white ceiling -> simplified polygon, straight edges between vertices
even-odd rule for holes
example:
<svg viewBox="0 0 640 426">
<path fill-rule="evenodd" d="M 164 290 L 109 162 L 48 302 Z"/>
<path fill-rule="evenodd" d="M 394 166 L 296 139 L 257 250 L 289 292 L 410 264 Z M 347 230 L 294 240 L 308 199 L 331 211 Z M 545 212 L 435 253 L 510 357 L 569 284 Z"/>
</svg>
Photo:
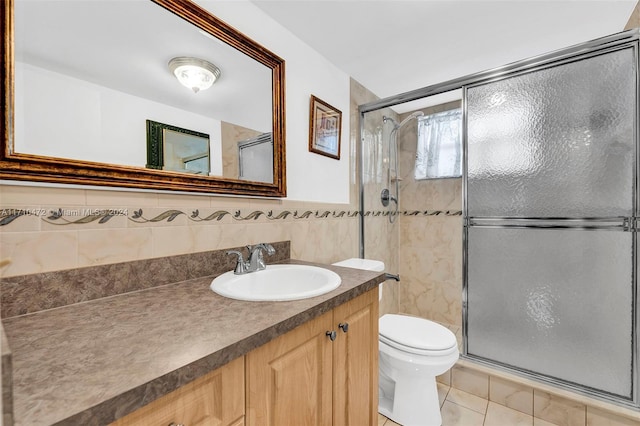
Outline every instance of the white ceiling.
<svg viewBox="0 0 640 426">
<path fill-rule="evenodd" d="M 508 0 L 498 1 L 476 0 L 341 0 L 252 0 L 254 4 L 346 73 L 380 97 L 384 98 L 475 73 L 621 31 L 629 19 L 638 0 Z"/>
</svg>

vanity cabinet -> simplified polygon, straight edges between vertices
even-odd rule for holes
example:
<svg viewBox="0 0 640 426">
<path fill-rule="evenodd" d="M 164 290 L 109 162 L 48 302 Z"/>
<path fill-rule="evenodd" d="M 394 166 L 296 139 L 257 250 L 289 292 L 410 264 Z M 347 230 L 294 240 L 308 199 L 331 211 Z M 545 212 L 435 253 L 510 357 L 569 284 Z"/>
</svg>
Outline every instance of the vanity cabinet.
<svg viewBox="0 0 640 426">
<path fill-rule="evenodd" d="M 378 302 L 376 288 L 298 327 L 249 353 L 246 357 L 247 414 L 246 419 L 247 426 L 318 425 L 377 425 L 378 360 Z"/>
<path fill-rule="evenodd" d="M 378 292 L 377 288 L 334 309 L 334 326 L 338 326 L 337 337 L 333 344 L 334 395 L 333 404 L 333 424 L 337 426 L 356 425 L 377 425 L 378 420 L 378 356 L 379 352 L 378 323 L 379 318 L 378 303 Z M 343 330 L 345 323 L 348 327 L 347 331 Z"/>
<path fill-rule="evenodd" d="M 172 424 L 190 426 L 244 426 L 244 411 L 245 407 L 244 392 L 244 356 L 233 361 L 182 387 L 171 393 L 164 396 L 144 407 L 114 422 L 110 426 L 152 426 L 159 425 L 166 426 Z"/>
<path fill-rule="evenodd" d="M 316 425 L 320 426 L 377 425 L 378 382 L 378 292 L 375 288 L 302 325 L 216 370 L 190 383 L 111 424 L 111 426 L 174 425 L 197 426 L 244 426 L 293 426 Z"/>
</svg>

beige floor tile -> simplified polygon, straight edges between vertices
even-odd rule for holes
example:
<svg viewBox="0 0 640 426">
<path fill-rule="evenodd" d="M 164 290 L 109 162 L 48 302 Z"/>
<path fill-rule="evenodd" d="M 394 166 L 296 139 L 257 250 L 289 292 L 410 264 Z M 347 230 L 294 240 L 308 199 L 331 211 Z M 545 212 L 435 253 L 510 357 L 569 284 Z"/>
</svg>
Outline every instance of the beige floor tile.
<svg viewBox="0 0 640 426">
<path fill-rule="evenodd" d="M 489 400 L 510 408 L 517 410 L 529 415 L 533 415 L 533 389 L 529 387 L 493 376 L 490 376 L 490 385 Z"/>
<path fill-rule="evenodd" d="M 383 426 L 387 420 L 387 418 L 381 414 L 378 413 L 378 426 Z"/>
<path fill-rule="evenodd" d="M 516 410 L 504 406 L 493 402 L 489 402 L 485 418 L 484 426 L 503 426 L 507 425 L 512 426 L 533 426 L 533 417 Z"/>
<path fill-rule="evenodd" d="M 450 390 L 450 386 L 445 385 L 440 383 L 437 383 L 437 388 L 440 406 L 442 409 L 442 405 L 443 405 Z"/>
<path fill-rule="evenodd" d="M 486 413 L 488 401 L 470 393 L 459 390 L 460 389 L 451 388 L 447 396 L 446 400 L 448 401 L 480 413 L 485 414 Z"/>
<path fill-rule="evenodd" d="M 446 401 L 443 406 L 442 411 L 442 426 L 483 426 L 484 419 L 484 415 L 480 413 L 461 406 L 449 401 Z"/>
<path fill-rule="evenodd" d="M 541 391 L 534 390 L 534 416 L 541 419 L 563 426 L 585 426 L 586 422 L 586 408 L 583 404 L 564 398 Z"/>
<path fill-rule="evenodd" d="M 451 384 L 451 370 L 448 370 L 448 371 L 436 377 L 437 382 L 442 384 L 450 386 Z"/>
<path fill-rule="evenodd" d="M 489 378 L 487 374 L 471 369 L 455 365 L 451 371 L 451 386 L 456 388 L 483 398 L 488 399 L 489 395 Z"/>
<path fill-rule="evenodd" d="M 640 421 L 622 417 L 596 408 L 591 407 L 587 407 L 587 418 L 586 422 L 587 426 L 632 426 L 640 424 Z"/>
<path fill-rule="evenodd" d="M 533 426 L 560 426 L 553 423 L 537 418 L 534 417 L 533 420 Z"/>
</svg>

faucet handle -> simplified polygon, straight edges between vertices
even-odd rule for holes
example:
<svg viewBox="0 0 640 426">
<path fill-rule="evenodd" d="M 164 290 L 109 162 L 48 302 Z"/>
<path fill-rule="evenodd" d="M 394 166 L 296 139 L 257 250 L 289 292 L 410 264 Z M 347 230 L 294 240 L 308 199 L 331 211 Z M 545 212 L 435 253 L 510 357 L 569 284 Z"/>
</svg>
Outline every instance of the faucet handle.
<svg viewBox="0 0 640 426">
<path fill-rule="evenodd" d="M 271 244 L 267 243 L 263 243 L 262 245 L 264 249 L 269 256 L 271 256 L 276 253 L 276 251 L 274 247 Z"/>
<path fill-rule="evenodd" d="M 253 246 L 248 246 L 249 250 L 249 258 L 248 262 L 250 271 L 257 271 L 266 269 L 266 265 L 264 261 L 263 252 L 264 251 L 270 256 L 274 254 L 275 250 L 271 244 L 265 243 L 261 243 Z"/>
<path fill-rule="evenodd" d="M 236 265 L 234 269 L 234 274 L 239 275 L 243 274 L 247 272 L 247 265 L 244 260 L 243 255 L 241 252 L 234 250 L 230 250 L 225 253 L 229 255 L 235 254 L 233 255 L 237 255 L 237 261 Z"/>
</svg>

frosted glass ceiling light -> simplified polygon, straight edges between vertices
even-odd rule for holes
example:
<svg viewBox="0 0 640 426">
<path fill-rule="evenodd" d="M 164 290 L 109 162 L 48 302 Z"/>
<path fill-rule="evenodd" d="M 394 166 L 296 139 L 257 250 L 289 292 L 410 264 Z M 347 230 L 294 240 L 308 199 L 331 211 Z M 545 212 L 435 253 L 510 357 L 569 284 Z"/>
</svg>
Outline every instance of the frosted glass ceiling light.
<svg viewBox="0 0 640 426">
<path fill-rule="evenodd" d="M 201 59 L 189 57 L 177 57 L 170 60 L 168 64 L 170 70 L 175 76 L 181 84 L 191 89 L 196 93 L 201 90 L 205 90 L 212 86 L 215 81 L 220 77 L 221 73 L 220 69 L 213 64 L 207 61 Z"/>
</svg>

